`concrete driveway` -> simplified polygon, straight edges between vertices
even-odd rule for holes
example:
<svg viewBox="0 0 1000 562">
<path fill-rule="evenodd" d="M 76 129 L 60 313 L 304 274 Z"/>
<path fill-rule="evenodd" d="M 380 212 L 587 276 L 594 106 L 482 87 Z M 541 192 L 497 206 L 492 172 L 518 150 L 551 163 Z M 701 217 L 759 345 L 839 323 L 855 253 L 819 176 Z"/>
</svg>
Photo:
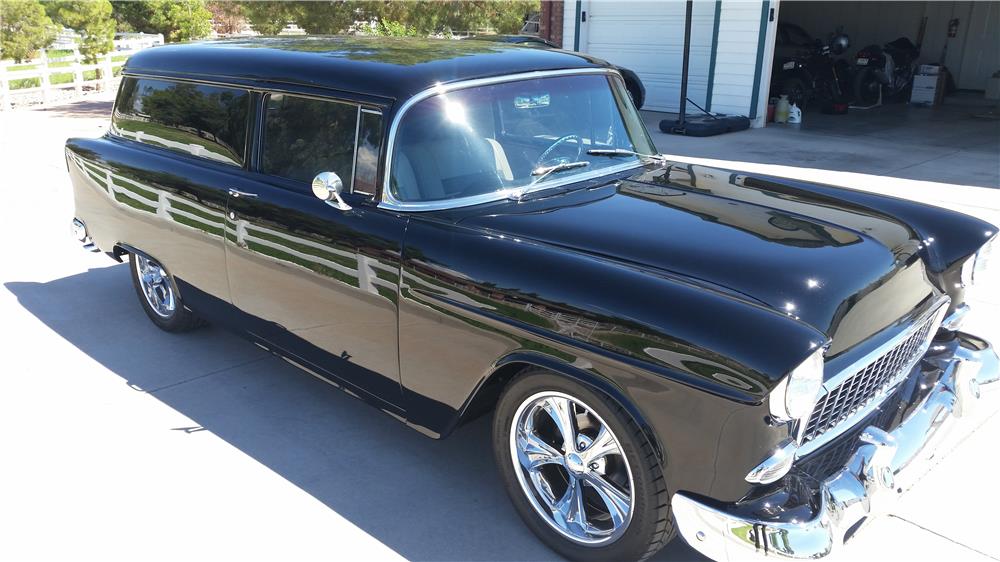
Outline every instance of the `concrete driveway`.
<svg viewBox="0 0 1000 562">
<path fill-rule="evenodd" d="M 142 315 L 125 268 L 101 254 L 84 253 L 68 234 L 73 205 L 61 147 L 67 136 L 98 136 L 107 124 L 109 96 L 58 108 L 0 113 L 0 234 L 5 254 L 0 264 L 0 345 L 3 351 L 0 384 L 0 559 L 276 559 L 551 560 L 555 558 L 520 522 L 499 485 L 488 442 L 488 417 L 473 423 L 443 442 L 433 441 L 230 334 L 212 327 L 180 336 L 160 332 Z M 1000 418 L 984 409 L 970 426 L 979 428 L 910 493 L 894 514 L 870 525 L 844 552 L 854 558 L 1000 560 L 1000 548 L 992 538 L 992 508 L 1000 502 L 996 473 Z M 981 333 L 998 339 L 998 304 L 978 307 L 970 323 Z M 698 560 L 697 553 L 676 540 L 656 560 Z"/>
</svg>

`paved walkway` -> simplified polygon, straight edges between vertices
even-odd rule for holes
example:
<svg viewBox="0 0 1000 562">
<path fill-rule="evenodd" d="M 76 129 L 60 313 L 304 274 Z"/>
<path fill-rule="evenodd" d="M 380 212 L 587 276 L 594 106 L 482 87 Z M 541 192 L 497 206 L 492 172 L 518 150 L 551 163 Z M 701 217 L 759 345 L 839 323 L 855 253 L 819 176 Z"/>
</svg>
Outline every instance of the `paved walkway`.
<svg viewBox="0 0 1000 562">
<path fill-rule="evenodd" d="M 185 335 L 167 335 L 154 328 L 140 311 L 125 268 L 100 255 L 82 252 L 68 234 L 73 205 L 61 149 L 66 136 L 98 136 L 106 125 L 110 103 L 107 98 L 53 109 L 0 113 L 0 169 L 5 173 L 0 194 L 0 239 L 5 241 L 0 271 L 0 336 L 5 353 L 0 374 L 0 433 L 4 460 L 0 465 L 0 559 L 137 559 L 548 560 L 554 558 L 519 521 L 500 487 L 490 453 L 488 418 L 481 419 L 443 442 L 432 441 L 229 334 L 212 328 Z M 852 559 L 1000 560 L 1000 544 L 993 539 L 994 506 L 1000 503 L 997 469 L 1000 416 L 977 421 L 980 428 L 913 490 L 891 517 L 875 521 L 845 552 Z M 998 341 L 999 311 L 982 306 L 970 318 L 974 328 Z M 678 540 L 656 560 L 693 560 L 699 557 Z M 955 199 L 952 188 L 919 185 L 929 198 Z M 961 195 L 963 207 L 981 203 L 980 190 Z"/>
</svg>

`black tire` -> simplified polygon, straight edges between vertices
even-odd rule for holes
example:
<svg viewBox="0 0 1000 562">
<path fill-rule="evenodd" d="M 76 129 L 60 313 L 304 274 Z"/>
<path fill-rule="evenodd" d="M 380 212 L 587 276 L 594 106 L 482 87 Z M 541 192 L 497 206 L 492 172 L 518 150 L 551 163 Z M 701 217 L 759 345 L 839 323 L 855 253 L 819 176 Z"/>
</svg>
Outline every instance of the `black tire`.
<svg viewBox="0 0 1000 562">
<path fill-rule="evenodd" d="M 873 105 L 879 101 L 879 96 L 881 85 L 876 76 L 874 69 L 870 67 L 867 67 L 856 74 L 854 82 L 854 95 L 855 103 L 864 106 L 868 106 Z"/>
<path fill-rule="evenodd" d="M 495 457 L 502 481 L 518 513 L 527 525 L 549 548 L 568 559 L 587 562 L 602 560 L 626 561 L 643 560 L 653 555 L 675 537 L 676 533 L 669 505 L 669 496 L 660 464 L 648 439 L 623 408 L 607 396 L 572 380 L 541 369 L 529 369 L 516 378 L 503 392 L 495 412 L 492 437 Z M 587 406 L 611 429 L 631 469 L 633 498 L 631 518 L 620 535 L 611 542 L 590 546 L 575 542 L 559 533 L 535 508 L 518 478 L 519 465 L 515 467 L 510 438 L 514 418 L 522 404 L 541 393 L 554 392 L 567 395 Z"/>
<path fill-rule="evenodd" d="M 165 331 L 175 333 L 188 332 L 204 325 L 204 321 L 185 306 L 176 287 L 174 279 L 155 261 L 141 256 L 137 258 L 135 254 L 129 254 L 129 268 L 134 288 L 140 304 L 147 316 L 156 326 Z M 158 266 L 163 273 L 165 289 L 172 292 L 173 304 L 172 310 L 167 313 L 157 312 L 147 297 L 143 288 L 139 262 L 143 259 L 148 260 L 148 263 Z"/>
</svg>

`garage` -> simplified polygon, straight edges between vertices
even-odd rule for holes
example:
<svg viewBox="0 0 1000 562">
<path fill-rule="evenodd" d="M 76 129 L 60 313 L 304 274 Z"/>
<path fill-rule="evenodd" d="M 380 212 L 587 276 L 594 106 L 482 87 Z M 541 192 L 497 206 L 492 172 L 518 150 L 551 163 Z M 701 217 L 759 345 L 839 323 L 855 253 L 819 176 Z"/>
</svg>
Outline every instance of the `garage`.
<svg viewBox="0 0 1000 562">
<path fill-rule="evenodd" d="M 752 131 L 715 137 L 711 142 L 656 140 L 662 151 L 673 154 L 819 168 L 984 187 L 1000 187 L 1000 119 L 1000 1 L 909 1 L 699 0 L 692 2 L 687 114 L 706 112 L 749 117 Z M 649 128 L 655 132 L 661 119 L 675 119 L 679 110 L 686 2 L 567 0 L 542 3 L 541 35 L 567 49 L 588 53 L 637 72 L 647 91 L 643 113 Z M 802 113 L 800 125 L 768 122 L 782 106 L 774 103 L 784 92 Z M 823 79 L 800 78 L 797 93 L 790 78 L 803 66 L 837 71 Z M 898 60 L 888 45 L 900 39 L 914 48 Z M 842 33 L 848 39 L 836 50 L 834 38 Z M 858 98 L 858 74 L 868 99 Z M 893 65 L 887 69 L 879 54 Z"/>
<path fill-rule="evenodd" d="M 895 57 L 894 66 L 911 65 L 916 72 L 924 65 L 938 65 L 946 70 L 941 84 L 950 92 L 957 90 L 984 92 L 1000 67 L 1000 2 L 895 2 L 889 1 L 701 0 L 693 2 L 688 99 L 707 110 L 749 116 L 759 128 L 767 119 L 763 109 L 769 98 L 780 94 L 784 63 L 812 55 L 838 61 L 848 72 L 842 77 L 844 101 L 853 102 L 858 52 L 873 44 L 878 49 L 902 37 L 916 47 L 906 60 Z M 646 109 L 656 111 L 678 111 L 684 34 L 685 2 L 623 2 L 567 0 L 562 3 L 543 3 L 542 35 L 567 49 L 589 53 L 637 72 L 647 89 Z M 844 34 L 844 49 L 827 54 L 821 47 L 829 47 L 833 36 Z M 898 94 L 886 95 L 886 101 L 909 101 L 909 87 Z M 807 89 L 814 90 L 820 87 L 809 83 Z"/>
</svg>

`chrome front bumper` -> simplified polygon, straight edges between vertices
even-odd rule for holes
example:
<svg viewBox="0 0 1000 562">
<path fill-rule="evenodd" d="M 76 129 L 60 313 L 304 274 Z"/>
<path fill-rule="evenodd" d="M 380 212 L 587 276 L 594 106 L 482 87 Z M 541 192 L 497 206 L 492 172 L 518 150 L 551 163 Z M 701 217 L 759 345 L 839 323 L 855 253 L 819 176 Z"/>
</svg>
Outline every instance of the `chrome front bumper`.
<svg viewBox="0 0 1000 562">
<path fill-rule="evenodd" d="M 883 512 L 947 451 L 948 437 L 961 418 L 967 418 L 984 392 L 1000 389 L 1000 360 L 991 345 L 979 338 L 957 331 L 952 344 L 953 350 L 946 355 L 926 358 L 937 378 L 904 420 L 888 432 L 873 426 L 864 429 L 848 462 L 839 470 L 820 483 L 804 509 L 811 512 L 809 518 L 798 518 L 802 511 L 775 509 L 761 498 L 759 509 L 734 504 L 718 505 L 707 499 L 703 501 L 683 492 L 674 493 L 672 500 L 673 515 L 680 533 L 692 547 L 714 560 L 737 560 L 770 557 L 795 559 L 824 557 L 836 550 L 870 518 Z M 769 513 L 769 517 L 747 516 L 753 513 Z M 794 491 L 779 497 L 794 496 L 800 489 Z"/>
</svg>

